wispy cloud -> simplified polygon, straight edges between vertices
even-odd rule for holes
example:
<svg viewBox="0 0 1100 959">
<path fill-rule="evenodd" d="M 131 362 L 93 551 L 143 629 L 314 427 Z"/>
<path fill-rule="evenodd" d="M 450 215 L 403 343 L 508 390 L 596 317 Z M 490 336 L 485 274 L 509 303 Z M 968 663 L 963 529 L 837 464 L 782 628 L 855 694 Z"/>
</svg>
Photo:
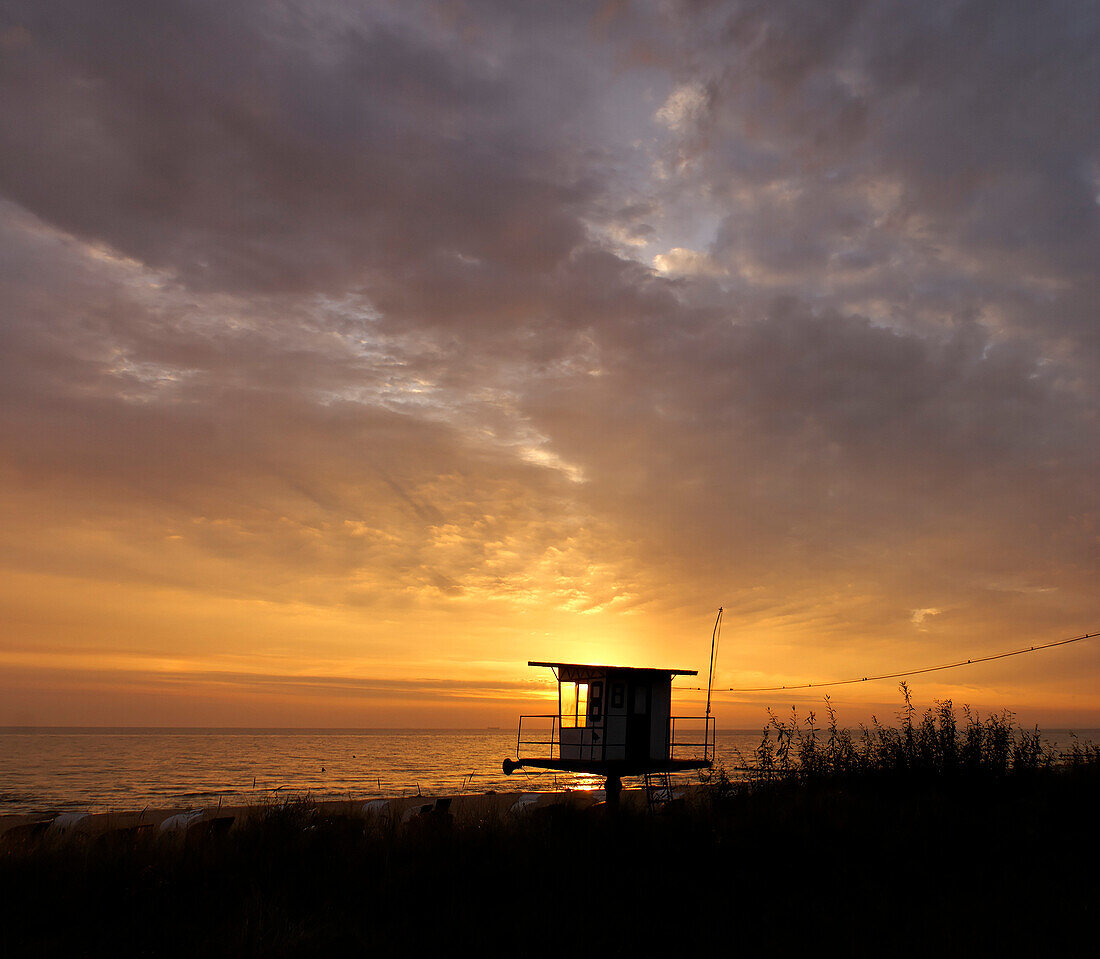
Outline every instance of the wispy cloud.
<svg viewBox="0 0 1100 959">
<path fill-rule="evenodd" d="M 1097 200 L 1100 24 L 1079 8 L 1011 7 L 985 0 L 929 5 L 808 2 L 640 3 L 606 19 L 573 5 L 262 3 L 50 3 L 10 3 L 0 15 L 0 486 L 0 563 L 30 591 L 7 593 L 5 648 L 106 647 L 108 636 L 153 651 L 180 639 L 170 623 L 143 618 L 139 631 L 118 610 L 178 608 L 150 595 L 190 596 L 195 609 L 217 607 L 218 641 L 245 653 L 265 630 L 283 636 L 286 609 L 308 610 L 294 655 L 310 675 L 358 616 L 362 673 L 407 647 L 408 682 L 453 646 L 522 664 L 543 643 L 677 661 L 694 616 L 726 602 L 744 670 L 784 673 L 774 654 L 823 669 L 924 650 L 931 656 L 978 636 L 1058 634 L 1097 618 L 1100 500 L 1097 494 L 1100 216 Z"/>
</svg>

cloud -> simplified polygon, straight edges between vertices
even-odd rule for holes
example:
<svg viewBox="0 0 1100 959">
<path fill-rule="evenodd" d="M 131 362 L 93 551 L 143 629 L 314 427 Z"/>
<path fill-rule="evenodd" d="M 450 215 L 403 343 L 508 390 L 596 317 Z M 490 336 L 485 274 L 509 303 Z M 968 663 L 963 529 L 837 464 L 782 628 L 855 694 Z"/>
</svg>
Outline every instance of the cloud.
<svg viewBox="0 0 1100 959">
<path fill-rule="evenodd" d="M 258 292 L 324 289 L 447 255 L 448 250 L 518 270 L 545 268 L 566 253 L 578 237 L 570 207 L 584 192 L 580 185 L 547 177 L 541 168 L 553 163 L 553 137 L 536 125 L 517 125 L 507 109 L 513 76 L 502 76 L 480 55 L 479 44 L 382 17 L 343 18 L 336 9 L 180 3 L 143 11 L 122 3 L 88 7 L 59 3 L 20 10 L 20 27 L 32 38 L 5 60 L 5 84 L 11 95 L 0 150 L 0 186 L 10 198 L 79 236 L 92 237 L 148 265 L 172 270 L 192 287 Z"/>
<path fill-rule="evenodd" d="M 656 255 L 653 259 L 654 266 L 660 273 L 682 275 L 719 275 L 724 272 L 706 253 L 679 247 L 674 247 L 666 253 Z"/>
<path fill-rule="evenodd" d="M 0 429 L 6 568 L 24 574 L 321 610 L 357 610 L 403 636 L 429 610 L 519 662 L 548 625 L 577 624 L 561 643 L 595 643 L 598 630 L 655 656 L 676 646 L 675 623 L 690 609 L 732 606 L 743 668 L 768 673 L 776 636 L 806 654 L 879 656 L 880 642 L 946 644 L 985 630 L 1046 631 L 1098 615 L 1097 340 L 1097 21 L 1088 11 L 963 2 L 922 7 L 852 3 L 635 4 L 606 19 L 569 5 L 372 6 L 255 3 L 77 4 L 59 2 L 12 5 L 0 23 L 0 292 L 3 298 Z M 360 655 L 383 657 L 378 630 Z"/>
<path fill-rule="evenodd" d="M 912 610 L 911 621 L 915 626 L 922 627 L 925 621 L 928 617 L 940 615 L 944 611 L 934 607 Z"/>
<path fill-rule="evenodd" d="M 683 129 L 690 123 L 698 119 L 706 106 L 706 92 L 700 85 L 682 85 L 675 88 L 655 115 L 655 119 L 675 130 Z"/>
</svg>

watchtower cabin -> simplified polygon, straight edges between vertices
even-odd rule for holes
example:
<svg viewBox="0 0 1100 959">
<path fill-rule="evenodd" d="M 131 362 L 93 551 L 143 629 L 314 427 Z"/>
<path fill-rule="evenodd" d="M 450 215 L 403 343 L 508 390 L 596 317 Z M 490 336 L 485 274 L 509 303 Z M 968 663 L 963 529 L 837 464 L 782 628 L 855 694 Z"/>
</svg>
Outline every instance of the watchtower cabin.
<svg viewBox="0 0 1100 959">
<path fill-rule="evenodd" d="M 670 772 L 709 768 L 713 763 L 715 722 L 713 716 L 673 717 L 671 703 L 672 679 L 676 676 L 696 676 L 695 670 L 537 662 L 528 665 L 552 669 L 558 686 L 558 713 L 521 716 L 517 736 L 517 760 L 504 759 L 503 770 L 507 775 L 520 766 L 594 774 L 606 777 L 608 802 L 615 803 L 621 788 L 621 776 L 645 776 L 649 796 L 657 783 L 671 794 Z"/>
</svg>

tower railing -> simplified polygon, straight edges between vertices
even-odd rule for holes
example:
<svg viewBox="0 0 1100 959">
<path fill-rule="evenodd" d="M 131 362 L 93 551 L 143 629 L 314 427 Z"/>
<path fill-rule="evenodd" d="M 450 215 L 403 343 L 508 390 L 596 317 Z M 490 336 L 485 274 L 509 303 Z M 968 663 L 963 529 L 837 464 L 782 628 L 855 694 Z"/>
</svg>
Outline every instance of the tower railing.
<svg viewBox="0 0 1100 959">
<path fill-rule="evenodd" d="M 525 756 L 549 759 L 560 758 L 560 716 L 556 714 L 529 714 L 520 716 L 517 734 L 517 758 Z M 548 754 L 542 753 L 524 753 L 524 746 L 534 747 L 548 750 Z M 532 731 L 531 727 L 539 724 L 540 720 L 544 724 L 549 721 L 549 731 L 536 729 Z M 526 720 L 528 724 L 528 735 L 536 737 L 524 739 L 524 724 Z"/>
<path fill-rule="evenodd" d="M 712 716 L 684 716 L 669 718 L 669 759 L 702 759 L 706 761 L 714 761 L 715 751 L 716 719 Z M 529 714 L 518 717 L 516 758 L 561 759 L 561 717 L 557 714 Z M 623 746 L 623 742 L 609 742 L 605 736 L 602 740 L 601 746 Z M 598 727 L 579 727 L 606 729 L 602 722 Z"/>
<path fill-rule="evenodd" d="M 703 760 L 713 762 L 715 755 L 716 717 L 711 716 L 691 716 L 687 717 L 669 717 L 669 758 L 673 760 L 702 758 Z M 685 751 L 702 749 L 702 757 L 696 752 L 692 755 L 684 755 Z M 680 724 L 679 734 L 694 738 L 684 739 L 678 738 L 677 722 Z M 695 724 L 686 729 L 687 724 Z"/>
</svg>

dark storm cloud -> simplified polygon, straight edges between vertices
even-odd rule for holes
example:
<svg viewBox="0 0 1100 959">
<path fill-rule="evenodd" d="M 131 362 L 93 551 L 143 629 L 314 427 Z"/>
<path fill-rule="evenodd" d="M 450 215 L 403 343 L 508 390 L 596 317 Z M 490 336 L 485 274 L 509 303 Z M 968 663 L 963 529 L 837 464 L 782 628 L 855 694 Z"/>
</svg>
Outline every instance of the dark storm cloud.
<svg viewBox="0 0 1100 959">
<path fill-rule="evenodd" d="M 569 206 L 584 196 L 584 188 L 553 168 L 553 143 L 564 116 L 561 96 L 533 123 L 516 123 L 517 63 L 487 64 L 476 43 L 376 17 L 343 17 L 339 7 L 277 6 L 261 3 L 138 3 L 28 5 L 8 14 L 2 82 L 8 92 L 0 151 L 0 188 L 18 203 L 80 236 L 101 240 L 149 265 L 171 269 L 192 286 L 253 291 L 317 289 L 405 266 L 408 261 L 454 252 L 521 271 L 549 267 L 578 241 L 578 228 Z"/>
<path fill-rule="evenodd" d="M 676 555 L 704 557 L 725 581 L 807 580 L 825 592 L 836 582 L 894 597 L 898 619 L 931 596 L 965 605 L 1012 608 L 1002 589 L 1048 583 L 1066 610 L 1091 608 L 1086 585 L 1097 563 L 1096 414 L 1097 159 L 1097 17 L 1090 5 L 1052 15 L 1051 7 L 943 3 L 924 7 L 763 3 L 708 6 L 705 31 L 686 29 L 679 80 L 696 99 L 677 119 L 666 167 L 678 169 L 663 199 L 691 189 L 711 197 L 711 210 L 726 211 L 708 254 L 729 272 L 724 301 L 710 280 L 683 278 L 671 286 L 638 281 L 626 267 L 607 269 L 599 284 L 610 302 L 631 304 L 621 322 L 596 322 L 597 362 L 609 375 L 541 397 L 538 417 L 566 456 L 608 480 L 606 508 L 622 507 Z"/>
<path fill-rule="evenodd" d="M 734 590 L 747 615 L 899 630 L 918 608 L 965 610 L 957 621 L 1048 624 L 1097 611 L 1088 586 L 1097 573 L 1096 390 L 1100 167 L 1098 25 L 1094 5 L 809 3 L 805 2 L 609 6 L 600 17 L 589 5 L 6 4 L 1 22 L 0 184 L 3 237 L 5 474 L 36 522 L 66 530 L 96 522 L 138 547 L 106 557 L 27 538 L 9 545 L 9 563 L 146 576 L 164 538 L 181 535 L 192 552 L 155 570 L 166 579 L 353 604 L 420 589 L 434 601 L 535 592 L 539 575 L 586 609 L 629 595 L 670 605 L 714 602 Z M 582 589 L 588 565 L 607 568 Z"/>
<path fill-rule="evenodd" d="M 719 236 L 716 252 L 786 272 L 793 286 L 842 259 L 891 267 L 892 276 L 875 276 L 895 300 L 904 290 L 890 287 L 891 279 L 940 283 L 969 278 L 973 296 L 998 298 L 1020 272 L 1095 288 L 1095 264 L 1100 253 L 1100 208 L 1096 205 L 1100 133 L 1092 119 L 1100 113 L 1100 63 L 1094 53 L 1100 34 L 1100 15 L 1093 3 L 1021 4 L 953 2 L 924 5 L 796 2 L 729 4 L 717 44 L 701 40 L 706 106 L 687 135 L 701 178 L 713 192 L 737 195 Z M 1076 323 L 1078 335 L 1092 334 L 1091 316 Z M 937 261 L 935 252 L 972 263 Z M 904 268 L 919 260 L 919 278 Z"/>
</svg>

